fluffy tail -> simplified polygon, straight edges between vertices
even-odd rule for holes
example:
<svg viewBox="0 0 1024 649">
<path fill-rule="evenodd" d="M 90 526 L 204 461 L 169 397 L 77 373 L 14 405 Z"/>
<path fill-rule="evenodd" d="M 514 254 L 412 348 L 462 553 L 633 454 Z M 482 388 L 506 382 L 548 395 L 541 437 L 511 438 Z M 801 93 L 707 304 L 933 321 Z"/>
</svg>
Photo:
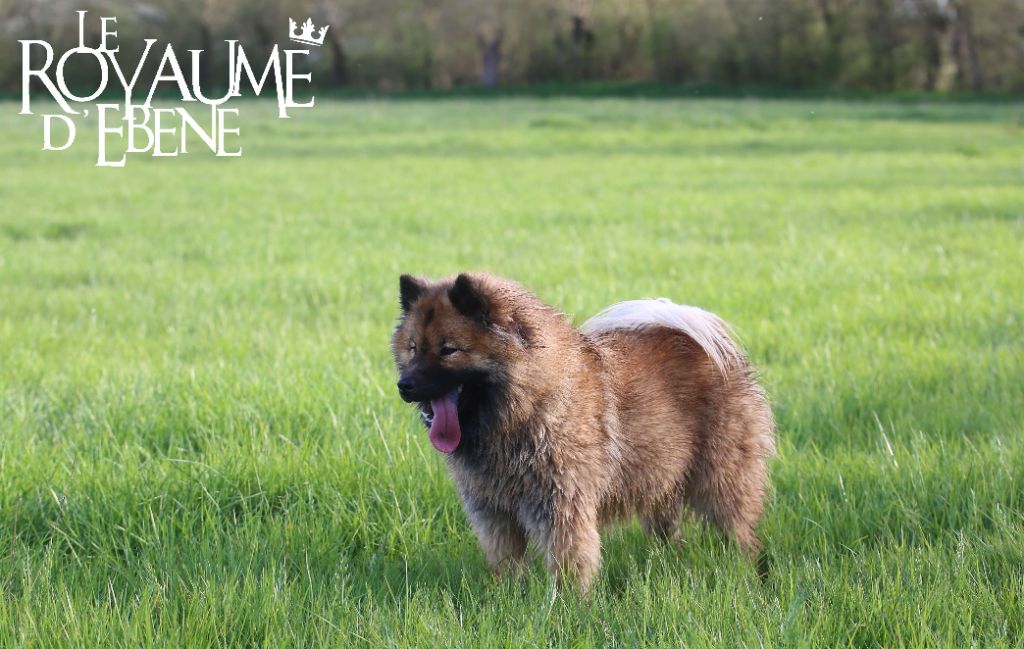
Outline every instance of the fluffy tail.
<svg viewBox="0 0 1024 649">
<path fill-rule="evenodd" d="M 622 301 L 607 308 L 584 323 L 580 329 L 585 335 L 592 336 L 615 330 L 641 329 L 652 326 L 664 326 L 682 331 L 699 344 L 719 369 L 726 375 L 730 369 L 741 367 L 745 364 L 743 352 L 732 339 L 728 325 L 717 315 L 697 307 L 676 304 L 666 298 Z"/>
</svg>

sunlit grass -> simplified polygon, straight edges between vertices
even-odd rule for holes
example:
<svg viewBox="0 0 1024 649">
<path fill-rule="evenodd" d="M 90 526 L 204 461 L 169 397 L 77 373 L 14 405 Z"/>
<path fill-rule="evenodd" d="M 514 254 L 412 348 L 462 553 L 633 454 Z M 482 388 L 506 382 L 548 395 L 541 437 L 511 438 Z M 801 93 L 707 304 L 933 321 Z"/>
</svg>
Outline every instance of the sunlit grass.
<svg viewBox="0 0 1024 649">
<path fill-rule="evenodd" d="M 510 99 L 326 103 L 284 122 L 269 103 L 242 104 L 243 158 L 129 159 L 125 170 L 95 169 L 94 132 L 66 153 L 40 153 L 39 125 L 8 104 L 0 114 L 0 617 L 0 646 L 728 646 L 1019 646 L 1024 640 L 1024 170 L 1019 111 L 1011 104 L 902 105 L 865 102 Z M 396 315 L 398 273 L 445 274 L 479 268 L 518 278 L 578 321 L 618 299 L 662 295 L 715 310 L 737 327 L 776 406 L 780 443 L 773 500 L 761 530 L 773 569 L 767 579 L 713 534 L 688 524 L 682 551 L 662 550 L 631 527 L 606 537 L 604 570 L 591 603 L 558 596 L 538 563 L 522 582 L 492 582 L 443 468 L 412 413 L 396 396 L 386 342 Z"/>
</svg>

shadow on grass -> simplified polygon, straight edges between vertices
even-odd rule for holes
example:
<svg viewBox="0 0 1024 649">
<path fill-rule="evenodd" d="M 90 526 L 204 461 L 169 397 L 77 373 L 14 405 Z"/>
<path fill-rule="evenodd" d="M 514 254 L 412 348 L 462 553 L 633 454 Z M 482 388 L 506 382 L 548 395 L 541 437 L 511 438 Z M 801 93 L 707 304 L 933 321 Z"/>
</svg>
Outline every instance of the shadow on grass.
<svg viewBox="0 0 1024 649">
<path fill-rule="evenodd" d="M 382 93 L 368 89 L 352 88 L 319 90 L 317 97 L 350 99 L 371 97 L 403 100 L 446 99 L 450 98 L 488 100 L 519 97 L 545 99 L 568 98 L 596 99 L 604 98 L 673 99 L 688 98 L 731 99 L 755 98 L 760 99 L 830 99 L 863 102 L 899 102 L 904 103 L 943 102 L 963 104 L 972 103 L 1011 103 L 1022 99 L 1018 93 L 944 93 L 913 91 L 882 92 L 858 90 L 845 90 L 825 87 L 807 88 L 749 84 L 734 86 L 718 84 L 648 82 L 581 82 L 577 83 L 547 83 L 527 85 L 481 86 L 465 86 L 447 89 L 415 89 Z"/>
<path fill-rule="evenodd" d="M 758 158 L 769 160 L 809 154 L 834 153 L 853 154 L 959 153 L 954 146 L 946 146 L 940 142 L 917 140 L 913 143 L 892 141 L 863 142 L 852 146 L 845 142 L 831 142 L 818 140 L 783 141 L 747 140 L 730 144 L 652 143 L 646 144 L 612 142 L 605 144 L 581 139 L 571 143 L 538 142 L 534 145 L 510 145 L 485 142 L 398 144 L 333 143 L 307 146 L 301 143 L 282 145 L 278 144 L 262 147 L 261 154 L 294 159 L 331 159 L 336 158 L 385 159 L 398 158 L 497 159 L 507 160 L 557 157 L 562 158 L 601 156 L 650 156 L 692 158 L 740 156 L 747 160 Z M 962 183 L 949 178 L 913 179 L 901 187 L 902 192 L 909 186 L 924 187 L 975 186 L 978 180 L 969 175 Z M 1013 178 L 988 184 L 1015 186 L 1019 183 Z"/>
</svg>

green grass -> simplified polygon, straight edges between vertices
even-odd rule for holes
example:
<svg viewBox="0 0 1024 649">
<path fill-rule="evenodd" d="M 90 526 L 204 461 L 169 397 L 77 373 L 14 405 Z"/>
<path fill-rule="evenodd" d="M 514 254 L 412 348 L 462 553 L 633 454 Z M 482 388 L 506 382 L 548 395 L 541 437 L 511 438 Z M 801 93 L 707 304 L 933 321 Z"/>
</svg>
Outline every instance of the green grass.
<svg viewBox="0 0 1024 649">
<path fill-rule="evenodd" d="M 715 646 L 1024 646 L 1024 120 L 1015 104 L 904 104 L 875 102 L 506 98 L 499 100 L 325 102 L 280 122 L 267 102 L 242 104 L 244 158 L 130 159 L 124 170 L 96 169 L 93 133 L 65 153 L 41 153 L 39 124 L 7 103 L 0 115 L 0 647 Z M 441 462 L 412 413 L 396 396 L 387 343 L 396 316 L 398 273 L 444 274 L 480 268 L 517 278 L 578 321 L 619 299 L 663 295 L 714 310 L 736 325 L 774 402 L 780 439 L 771 504 L 761 530 L 773 567 L 767 579 L 713 533 L 688 523 L 682 550 L 663 550 L 632 526 L 605 536 L 603 572 L 590 603 L 556 594 L 537 560 L 523 582 L 492 582 Z"/>
</svg>

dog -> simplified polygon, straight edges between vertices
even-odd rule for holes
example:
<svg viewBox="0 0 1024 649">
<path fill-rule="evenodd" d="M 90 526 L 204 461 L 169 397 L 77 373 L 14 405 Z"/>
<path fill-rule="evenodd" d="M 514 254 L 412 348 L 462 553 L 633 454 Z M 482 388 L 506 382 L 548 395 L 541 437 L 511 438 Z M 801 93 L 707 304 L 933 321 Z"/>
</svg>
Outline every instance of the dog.
<svg viewBox="0 0 1024 649">
<path fill-rule="evenodd" d="M 774 454 L 775 437 L 772 411 L 747 359 L 719 317 L 699 308 L 675 304 L 665 299 L 627 301 L 609 307 L 579 328 L 518 283 L 484 273 L 462 274 L 435 282 L 407 275 L 400 276 L 400 318 L 391 340 L 401 399 L 418 405 L 432 445 L 442 453 L 489 566 L 496 576 L 520 571 L 529 541 L 542 551 L 549 572 L 587 593 L 600 567 L 601 528 L 637 516 L 644 530 L 667 542 L 679 542 L 682 516 L 687 507 L 714 525 L 753 556 L 762 545 L 756 532 L 769 486 L 767 459 Z"/>
</svg>

